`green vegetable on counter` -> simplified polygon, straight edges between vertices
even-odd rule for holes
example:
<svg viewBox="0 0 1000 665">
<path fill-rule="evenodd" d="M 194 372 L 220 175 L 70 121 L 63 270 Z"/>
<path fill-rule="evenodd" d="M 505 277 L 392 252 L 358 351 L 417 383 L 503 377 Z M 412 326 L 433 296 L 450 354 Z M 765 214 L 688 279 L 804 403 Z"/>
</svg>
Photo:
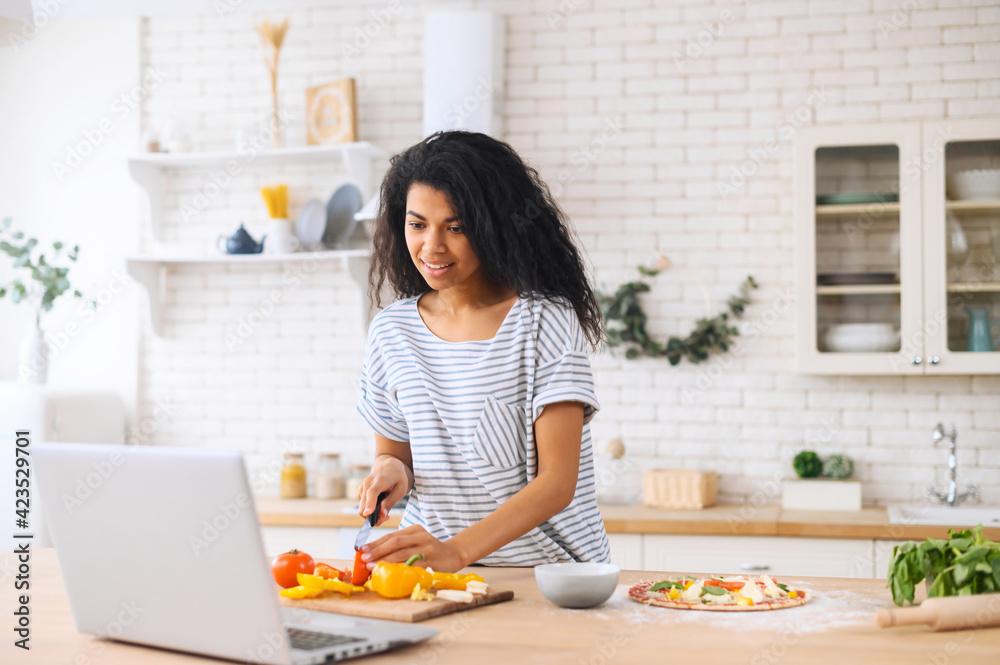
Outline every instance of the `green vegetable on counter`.
<svg viewBox="0 0 1000 665">
<path fill-rule="evenodd" d="M 972 530 L 955 531 L 949 528 L 949 540 L 928 538 L 923 544 L 912 541 L 896 546 L 893 551 L 893 559 L 888 572 L 887 587 L 892 591 L 894 603 L 901 606 L 905 600 L 913 604 L 915 586 L 926 579 L 929 597 L 972 595 L 1000 591 L 1000 544 L 985 539 L 982 532 L 982 525 L 978 525 Z"/>
</svg>

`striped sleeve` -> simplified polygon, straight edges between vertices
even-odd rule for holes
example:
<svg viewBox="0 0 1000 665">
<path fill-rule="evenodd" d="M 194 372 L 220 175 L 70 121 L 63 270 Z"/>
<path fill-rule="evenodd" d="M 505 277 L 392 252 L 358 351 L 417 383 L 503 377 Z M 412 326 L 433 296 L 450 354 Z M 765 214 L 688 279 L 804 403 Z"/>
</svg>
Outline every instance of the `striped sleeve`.
<svg viewBox="0 0 1000 665">
<path fill-rule="evenodd" d="M 373 325 L 368 341 L 364 359 L 360 383 L 360 396 L 356 406 L 357 411 L 376 433 L 392 440 L 405 442 L 409 441 L 409 432 L 406 420 L 400 408 L 395 392 L 388 387 L 389 378 L 385 369 L 386 364 L 379 341 L 379 330 Z"/>
<path fill-rule="evenodd" d="M 548 302 L 543 306 L 538 326 L 534 391 L 532 400 L 533 420 L 537 420 L 545 405 L 565 401 L 577 401 L 584 404 L 584 423 L 589 423 L 600 408 L 594 388 L 594 382 L 589 359 L 586 352 L 586 341 L 575 311 L 567 305 Z"/>
</svg>

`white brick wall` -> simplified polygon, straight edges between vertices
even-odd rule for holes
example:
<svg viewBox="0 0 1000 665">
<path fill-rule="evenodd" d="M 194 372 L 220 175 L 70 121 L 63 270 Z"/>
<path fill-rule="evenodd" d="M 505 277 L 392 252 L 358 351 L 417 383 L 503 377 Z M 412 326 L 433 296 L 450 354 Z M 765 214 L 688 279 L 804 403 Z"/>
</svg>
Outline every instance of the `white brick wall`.
<svg viewBox="0 0 1000 665">
<path fill-rule="evenodd" d="M 657 248 L 705 282 L 716 310 L 749 272 L 763 284 L 741 325 L 760 329 L 728 355 L 699 366 L 600 355 L 593 361 L 602 411 L 592 426 L 598 447 L 620 435 L 644 466 L 683 466 L 720 470 L 722 498 L 732 500 L 754 493 L 777 472 L 790 472 L 790 457 L 802 447 L 854 457 L 868 504 L 912 500 L 944 475 L 945 452 L 931 447 L 929 433 L 938 420 L 957 424 L 964 480 L 981 484 L 985 501 L 1000 504 L 1000 377 L 811 377 L 792 374 L 793 310 L 770 316 L 778 291 L 792 289 L 791 141 L 785 140 L 725 203 L 716 190 L 818 88 L 829 100 L 813 107 L 811 123 L 996 116 L 1000 111 L 1000 10 L 987 1 L 898 3 L 890 0 L 660 3 L 652 0 L 520 1 L 449 4 L 493 10 L 507 20 L 505 138 L 542 172 L 573 219 L 601 283 L 607 288 L 634 275 L 634 266 Z M 168 278 L 164 338 L 144 337 L 141 382 L 144 411 L 135 431 L 156 444 L 230 448 L 246 451 L 259 490 L 276 491 L 276 476 L 264 469 L 287 449 L 340 451 L 350 463 L 371 461 L 372 434 L 352 411 L 364 339 L 358 320 L 362 295 L 339 264 L 323 265 L 287 286 L 294 264 L 264 268 L 219 265 L 172 269 Z M 421 131 L 423 15 L 433 3 L 403 2 L 401 12 L 380 28 L 372 17 L 385 3 L 295 10 L 280 66 L 279 95 L 291 118 L 286 144 L 304 144 L 304 88 L 345 76 L 357 78 L 360 136 L 393 153 L 419 140 Z M 261 122 L 270 106 L 267 82 L 253 27 L 256 15 L 148 21 L 143 64 L 162 68 L 169 77 L 144 104 L 145 124 L 177 116 L 188 124 L 196 149 L 227 149 L 237 128 Z M 258 186 L 283 180 L 291 185 L 293 215 L 313 196 L 327 197 L 343 175 L 331 169 L 288 169 L 279 173 L 248 169 L 192 224 L 168 213 L 165 237 L 198 253 L 243 220 L 257 237 L 264 229 Z M 646 302 L 654 334 L 685 333 L 706 308 L 692 277 L 670 272 L 658 277 Z M 616 115 L 625 129 L 581 169 L 576 158 Z M 177 173 L 168 190 L 168 210 L 205 183 L 202 177 Z M 346 61 L 341 50 L 363 28 L 379 31 L 358 54 Z M 230 349 L 225 336 L 254 316 L 251 335 Z M 172 417 L 156 419 L 158 399 L 177 406 Z M 275 288 L 283 293 L 272 313 L 260 313 Z"/>
</svg>

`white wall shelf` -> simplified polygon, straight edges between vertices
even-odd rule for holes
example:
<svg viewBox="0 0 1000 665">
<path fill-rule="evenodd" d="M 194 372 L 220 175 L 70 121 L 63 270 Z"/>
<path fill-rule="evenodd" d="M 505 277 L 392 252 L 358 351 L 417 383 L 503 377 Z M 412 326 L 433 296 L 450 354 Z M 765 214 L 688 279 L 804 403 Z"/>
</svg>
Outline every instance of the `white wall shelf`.
<svg viewBox="0 0 1000 665">
<path fill-rule="evenodd" d="M 167 271 L 171 266 L 205 264 L 269 265 L 313 261 L 322 262 L 339 261 L 362 292 L 362 306 L 361 319 L 365 332 L 376 309 L 367 297 L 368 285 L 368 270 L 370 262 L 371 248 L 366 247 L 336 250 L 279 254 L 264 254 L 204 256 L 200 257 L 177 255 L 123 256 L 126 271 L 148 291 L 151 325 L 154 335 L 163 336 L 164 325 L 162 310 L 166 292 Z"/>
<path fill-rule="evenodd" d="M 867 295 L 890 294 L 899 294 L 902 287 L 898 284 L 893 284 L 883 285 L 879 284 L 873 285 L 861 284 L 859 285 L 817 286 L 816 291 L 817 295 Z"/>
<path fill-rule="evenodd" d="M 947 201 L 946 206 L 949 211 L 960 212 L 1000 212 L 1000 200 L 964 200 L 962 201 Z"/>
<path fill-rule="evenodd" d="M 326 146 L 310 146 L 271 149 L 259 151 L 254 150 L 175 153 L 148 153 L 129 158 L 128 164 L 131 177 L 143 188 L 147 218 L 154 241 L 160 242 L 163 217 L 163 186 L 164 172 L 173 169 L 212 171 L 249 167 L 260 168 L 271 168 L 285 164 L 338 163 L 349 173 L 351 180 L 358 185 L 365 200 L 373 196 L 372 163 L 373 159 L 386 157 L 387 153 L 367 141 Z"/>
<path fill-rule="evenodd" d="M 900 205 L 897 201 L 888 203 L 849 204 L 837 205 L 817 205 L 815 209 L 817 218 L 836 218 L 851 215 L 871 214 L 874 217 L 891 214 L 898 215 L 900 211 Z"/>
<path fill-rule="evenodd" d="M 368 274 L 371 245 L 351 246 L 344 249 L 283 254 L 215 255 L 192 255 L 170 251 L 162 242 L 162 231 L 164 196 L 164 174 L 169 170 L 204 172 L 241 170 L 245 167 L 271 169 L 284 165 L 323 164 L 340 164 L 360 190 L 365 200 L 373 195 L 372 165 L 373 159 L 388 157 L 386 152 L 367 141 L 324 146 L 305 146 L 279 149 L 173 153 L 148 153 L 129 158 L 128 165 L 132 177 L 143 190 L 146 207 L 146 216 L 154 243 L 159 250 L 150 255 L 122 257 L 127 272 L 147 289 L 149 296 L 150 315 L 153 334 L 160 336 L 164 332 L 163 309 L 168 268 L 184 265 L 202 264 L 225 265 L 249 264 L 264 267 L 287 263 L 314 261 L 339 261 L 360 289 L 362 296 L 362 321 L 365 332 L 377 309 L 368 298 Z"/>
</svg>

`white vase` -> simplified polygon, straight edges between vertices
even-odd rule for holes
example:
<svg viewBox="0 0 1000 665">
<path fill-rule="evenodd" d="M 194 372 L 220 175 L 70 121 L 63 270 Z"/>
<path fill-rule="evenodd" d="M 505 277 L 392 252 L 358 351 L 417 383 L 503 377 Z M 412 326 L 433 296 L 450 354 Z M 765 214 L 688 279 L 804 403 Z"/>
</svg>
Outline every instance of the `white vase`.
<svg viewBox="0 0 1000 665">
<path fill-rule="evenodd" d="M 19 371 L 18 369 L 20 383 L 27 385 L 44 385 L 47 381 L 47 376 L 49 357 L 49 346 L 36 318 L 36 323 L 22 344 L 20 350 Z"/>
</svg>

